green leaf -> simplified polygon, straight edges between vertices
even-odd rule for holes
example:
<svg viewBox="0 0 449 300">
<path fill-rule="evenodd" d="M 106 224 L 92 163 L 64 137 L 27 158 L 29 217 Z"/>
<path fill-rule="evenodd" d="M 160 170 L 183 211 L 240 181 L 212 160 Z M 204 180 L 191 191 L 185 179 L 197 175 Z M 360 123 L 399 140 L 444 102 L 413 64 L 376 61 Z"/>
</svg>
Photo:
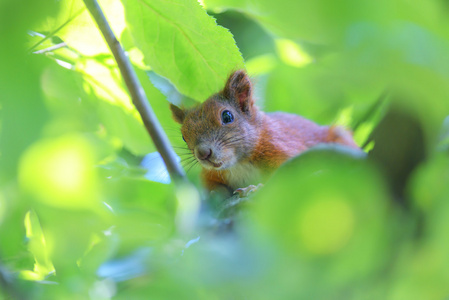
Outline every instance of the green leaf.
<svg viewBox="0 0 449 300">
<path fill-rule="evenodd" d="M 72 48 L 87 56 L 92 56 L 104 53 L 109 53 L 109 49 L 82 1 L 74 0 L 64 0 L 60 2 L 61 9 L 56 14 L 50 15 L 38 26 L 33 29 L 50 37 L 53 36 L 58 36 Z M 117 37 L 119 38 L 125 27 L 123 7 L 120 1 L 110 0 L 102 0 L 100 4 L 113 30 Z M 38 44 L 33 45 L 33 48 L 40 45 Z"/>
<path fill-rule="evenodd" d="M 104 180 L 104 194 L 108 204 L 114 212 L 114 228 L 112 232 L 119 235 L 121 242 L 120 247 L 123 249 L 131 249 L 149 241 L 156 241 L 167 237 L 173 230 L 173 220 L 175 204 L 171 185 L 162 184 L 143 179 L 143 177 L 129 177 L 125 169 L 120 173 L 116 173 Z"/>
<path fill-rule="evenodd" d="M 109 136 L 119 138 L 119 142 L 132 153 L 135 155 L 144 155 L 154 150 L 154 147 L 150 139 L 148 134 L 140 120 L 130 113 L 125 111 L 120 107 L 109 103 L 105 101 L 98 101 L 98 113 L 103 125 L 104 125 Z"/>
<path fill-rule="evenodd" d="M 127 24 L 137 45 L 145 55 L 145 61 L 159 74 L 167 78 L 184 94 L 202 102 L 212 94 L 219 91 L 223 87 L 227 77 L 232 71 L 243 67 L 243 60 L 229 31 L 222 27 L 216 25 L 215 20 L 206 13 L 196 0 L 183 1 L 177 0 L 168 2 L 159 0 L 155 1 L 140 0 L 136 1 L 124 0 Z"/>
<path fill-rule="evenodd" d="M 59 134 L 69 131 L 78 130 L 98 133 L 100 128 L 104 130 L 103 138 L 110 141 L 114 139 L 115 145 L 124 147 L 135 155 L 143 155 L 155 149 L 143 124 L 124 87 L 115 65 L 109 66 L 97 59 L 85 59 L 77 61 L 76 70 L 68 70 L 54 63 L 45 69 L 41 79 L 42 88 L 44 93 L 47 106 L 54 115 L 54 120 L 46 131 L 55 134 Z M 148 94 L 153 99 L 153 93 Z"/>
<path fill-rule="evenodd" d="M 449 259 L 447 255 L 449 248 L 449 240 L 446 229 L 449 223 L 449 202 L 447 201 L 449 193 L 449 160 L 446 154 L 438 153 L 422 164 L 413 174 L 408 186 L 408 189 L 412 199 L 412 209 L 419 218 L 418 224 L 420 232 L 420 236 L 417 240 L 405 241 L 405 246 L 396 265 L 393 280 L 392 299 L 443 299 L 449 292 L 449 287 L 445 284 L 449 279 L 449 275 L 447 271 L 449 266 Z"/>
<path fill-rule="evenodd" d="M 337 1 L 329 0 L 298 0 L 294 1 L 284 0 L 277 1 L 265 0 L 254 1 L 250 0 L 204 0 L 205 5 L 211 10 L 220 12 L 226 9 L 234 9 L 244 13 L 259 21 L 261 25 L 278 36 L 309 41 L 314 43 L 323 44 L 345 42 L 347 31 L 354 23 L 376 23 L 382 26 L 390 26 L 393 20 L 409 21 L 439 32 L 447 32 L 446 18 L 442 16 L 444 9 L 441 3 L 436 1 L 394 2 L 390 1 L 348 0 Z"/>
<path fill-rule="evenodd" d="M 385 266 L 389 251 L 389 222 L 391 217 L 388 207 L 386 188 L 376 171 L 362 158 L 362 153 L 342 147 L 322 146 L 308 151 L 282 166 L 264 187 L 262 192 L 255 194 L 255 209 L 252 214 L 266 238 L 272 237 L 272 242 L 282 248 L 284 255 L 291 255 L 290 259 L 285 262 L 284 271 L 275 273 L 279 282 L 286 282 L 290 276 L 295 276 L 294 284 L 285 287 L 296 292 L 299 298 L 307 298 L 306 295 L 316 295 L 312 298 L 327 299 L 326 294 L 354 288 L 354 282 L 364 278 L 368 278 Z M 293 266 L 295 270 L 293 274 L 286 271 Z M 323 284 L 328 288 L 327 292 L 320 289 Z M 297 291 L 298 284 L 305 287 Z"/>
<path fill-rule="evenodd" d="M 365 1 L 346 0 L 337 2 L 324 0 L 312 1 L 303 0 L 293 1 L 277 1 L 263 0 L 259 1 L 243 0 L 205 0 L 207 8 L 219 11 L 225 9 L 235 9 L 246 13 L 261 23 L 265 28 L 279 36 L 295 39 L 300 39 L 322 43 L 333 39 L 337 36 L 342 33 L 345 26 L 351 19 L 367 13 L 361 9 L 366 3 L 360 3 Z M 351 6 L 351 9 L 344 9 Z"/>
<path fill-rule="evenodd" d="M 34 257 L 35 261 L 34 270 L 32 271 L 27 270 L 21 272 L 21 276 L 26 279 L 30 279 L 43 280 L 49 273 L 54 271 L 54 267 L 49 259 L 48 250 L 46 246 L 45 238 L 38 218 L 34 211 L 28 211 L 25 217 L 26 236 L 28 240 L 28 249 Z"/>
</svg>

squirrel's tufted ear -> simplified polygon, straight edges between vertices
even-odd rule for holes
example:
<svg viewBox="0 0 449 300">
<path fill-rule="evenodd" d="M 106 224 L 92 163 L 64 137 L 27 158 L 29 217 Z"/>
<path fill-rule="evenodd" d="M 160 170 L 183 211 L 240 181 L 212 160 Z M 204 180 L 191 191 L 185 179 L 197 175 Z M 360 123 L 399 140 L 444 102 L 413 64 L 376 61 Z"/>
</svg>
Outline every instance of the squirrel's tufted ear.
<svg viewBox="0 0 449 300">
<path fill-rule="evenodd" d="M 185 118 L 185 111 L 177 106 L 173 104 L 170 104 L 170 109 L 172 112 L 173 119 L 178 123 L 182 124 Z"/>
<path fill-rule="evenodd" d="M 223 92 L 224 97 L 232 101 L 232 100 L 237 102 L 243 112 L 249 112 L 254 103 L 252 96 L 252 89 L 251 82 L 248 76 L 244 70 L 238 70 L 233 73 L 228 79 Z"/>
</svg>

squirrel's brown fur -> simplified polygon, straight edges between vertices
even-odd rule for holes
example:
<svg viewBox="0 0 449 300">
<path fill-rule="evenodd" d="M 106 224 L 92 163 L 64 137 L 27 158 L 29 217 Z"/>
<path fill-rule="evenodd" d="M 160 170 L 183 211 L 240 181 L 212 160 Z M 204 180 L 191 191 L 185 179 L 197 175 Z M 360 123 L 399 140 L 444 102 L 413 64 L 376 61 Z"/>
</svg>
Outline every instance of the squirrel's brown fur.
<svg viewBox="0 0 449 300">
<path fill-rule="evenodd" d="M 189 148 L 202 166 L 202 174 L 206 187 L 210 190 L 217 190 L 227 195 L 231 194 L 236 189 L 259 183 L 262 178 L 269 174 L 290 158 L 295 156 L 313 146 L 320 143 L 337 143 L 346 145 L 354 148 L 358 148 L 349 132 L 340 127 L 321 126 L 297 115 L 279 112 L 273 113 L 265 113 L 259 110 L 254 104 L 251 82 L 245 72 L 241 70 L 233 73 L 229 78 L 223 91 L 212 96 L 202 104 L 192 109 L 183 109 L 171 104 L 174 119 L 182 125 L 181 132 Z M 222 116 L 223 111 L 229 111 L 233 117 L 233 122 L 223 123 Z"/>
</svg>

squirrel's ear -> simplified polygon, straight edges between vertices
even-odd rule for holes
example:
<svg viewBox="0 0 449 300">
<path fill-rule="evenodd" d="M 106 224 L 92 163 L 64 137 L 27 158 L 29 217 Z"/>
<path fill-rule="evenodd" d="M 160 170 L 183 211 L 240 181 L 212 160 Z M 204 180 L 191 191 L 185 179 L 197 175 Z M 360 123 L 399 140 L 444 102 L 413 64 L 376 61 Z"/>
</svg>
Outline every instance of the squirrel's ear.
<svg viewBox="0 0 449 300">
<path fill-rule="evenodd" d="M 228 99 L 237 101 L 240 107 L 243 112 L 248 112 L 251 108 L 254 103 L 252 96 L 252 89 L 251 82 L 246 72 L 242 70 L 238 70 L 233 73 L 228 79 L 222 94 Z"/>
<path fill-rule="evenodd" d="M 177 122 L 181 124 L 182 124 L 185 118 L 185 111 L 177 106 L 173 104 L 170 104 L 170 108 L 172 112 L 173 119 Z"/>
</svg>

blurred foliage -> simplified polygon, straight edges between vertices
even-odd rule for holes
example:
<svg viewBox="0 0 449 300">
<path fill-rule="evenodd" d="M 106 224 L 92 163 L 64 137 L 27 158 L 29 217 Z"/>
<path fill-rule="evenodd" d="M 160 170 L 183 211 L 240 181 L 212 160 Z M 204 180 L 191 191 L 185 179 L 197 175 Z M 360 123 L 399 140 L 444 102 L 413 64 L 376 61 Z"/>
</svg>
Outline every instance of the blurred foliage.
<svg viewBox="0 0 449 300">
<path fill-rule="evenodd" d="M 188 106 L 220 90 L 230 72 L 245 65 L 255 84 L 257 104 L 267 111 L 281 110 L 300 114 L 319 123 L 336 123 L 352 128 L 357 142 L 366 149 L 367 155 L 332 146 L 314 148 L 282 166 L 233 219 L 217 220 L 206 203 L 200 203 L 197 189 L 166 183 L 161 162 L 128 95 L 115 62 L 82 1 L 5 1 L 0 2 L 0 33 L 3 38 L 0 57 L 0 299 L 402 299 L 448 299 L 449 240 L 445 229 L 449 219 L 449 182 L 448 131 L 449 100 L 449 12 L 446 1 L 354 1 L 271 1 L 213 0 L 193 1 L 133 1 L 105 0 L 99 1 L 120 42 L 124 45 L 159 120 L 187 168 L 191 167 L 177 126 L 171 118 L 167 100 Z M 188 177 L 199 186 L 198 167 L 193 167 Z"/>
</svg>

